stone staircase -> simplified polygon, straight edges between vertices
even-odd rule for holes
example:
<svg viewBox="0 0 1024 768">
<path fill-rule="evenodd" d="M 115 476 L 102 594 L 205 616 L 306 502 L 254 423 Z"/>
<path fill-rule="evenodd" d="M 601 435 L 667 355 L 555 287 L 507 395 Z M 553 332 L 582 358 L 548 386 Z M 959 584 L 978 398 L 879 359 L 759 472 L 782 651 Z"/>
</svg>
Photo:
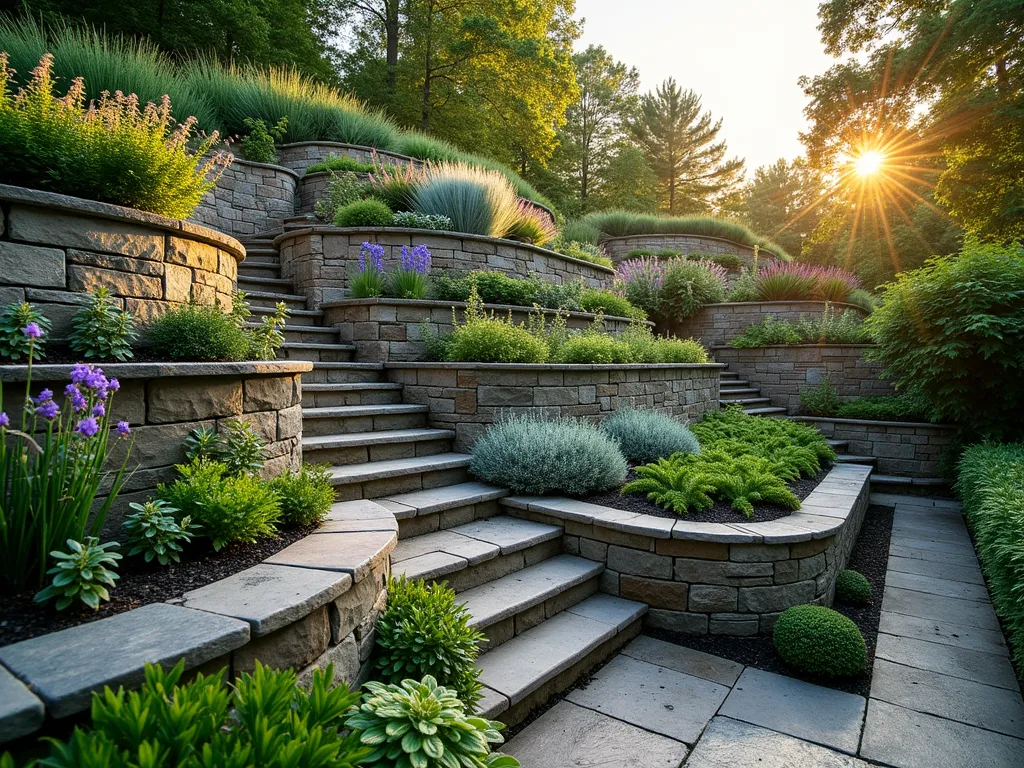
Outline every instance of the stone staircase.
<svg viewBox="0 0 1024 768">
<path fill-rule="evenodd" d="M 770 406 L 770 398 L 761 395 L 760 389 L 749 382 L 741 379 L 738 373 L 729 371 L 727 367 L 721 371 L 719 399 L 721 408 L 725 408 L 738 405 L 742 407 L 744 412 L 751 415 L 779 416 L 787 414 L 786 408 Z"/>
<path fill-rule="evenodd" d="M 402 402 L 402 385 L 387 382 L 382 364 L 353 361 L 354 347 L 339 342 L 336 329 L 323 327 L 321 312 L 306 310 L 306 301 L 281 274 L 278 256 L 270 235 L 244 240 L 249 255 L 239 268 L 238 287 L 247 293 L 255 320 L 274 311 L 275 303 L 284 301 L 291 312 L 280 357 L 313 361 L 313 371 L 303 376 L 303 461 L 329 464 L 339 508 L 353 510 L 368 503 L 389 509 L 399 523 L 399 542 L 391 557 L 393 574 L 451 585 L 472 615 L 471 623 L 487 636 L 479 662 L 484 690 L 481 714 L 515 724 L 555 694 L 569 687 L 639 633 L 646 605 L 598 593 L 605 565 L 563 553 L 562 528 L 501 515 L 498 502 L 508 491 L 469 480 L 470 455 L 451 451 L 455 432 L 427 426 L 427 406 Z"/>
</svg>

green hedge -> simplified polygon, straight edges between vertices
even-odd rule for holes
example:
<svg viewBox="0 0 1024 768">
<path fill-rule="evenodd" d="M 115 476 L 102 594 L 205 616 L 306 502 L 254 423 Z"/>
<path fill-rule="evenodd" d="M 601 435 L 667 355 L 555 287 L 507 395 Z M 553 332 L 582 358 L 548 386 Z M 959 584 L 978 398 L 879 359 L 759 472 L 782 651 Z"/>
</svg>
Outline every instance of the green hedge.
<svg viewBox="0 0 1024 768">
<path fill-rule="evenodd" d="M 1024 443 L 993 445 L 973 445 L 964 452 L 959 462 L 956 489 L 963 502 L 963 510 L 974 537 L 976 548 L 996 612 L 1001 617 L 1018 669 L 1024 669 L 1024 594 L 1021 590 L 1024 583 Z"/>
</svg>

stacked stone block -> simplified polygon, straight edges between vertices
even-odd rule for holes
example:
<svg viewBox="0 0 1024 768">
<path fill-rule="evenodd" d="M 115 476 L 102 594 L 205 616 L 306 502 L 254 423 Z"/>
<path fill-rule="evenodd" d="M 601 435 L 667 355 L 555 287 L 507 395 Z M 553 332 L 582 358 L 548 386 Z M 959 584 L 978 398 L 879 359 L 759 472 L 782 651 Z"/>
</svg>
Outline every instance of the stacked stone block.
<svg viewBox="0 0 1024 768">
<path fill-rule="evenodd" d="M 684 255 L 691 253 L 720 254 L 732 254 L 740 257 L 748 268 L 753 264 L 753 248 L 720 238 L 695 235 L 669 234 L 647 234 L 610 238 L 602 242 L 602 246 L 615 263 L 627 258 L 629 252 L 635 250 L 647 250 L 653 253 L 663 250 L 671 250 L 680 252 Z M 761 260 L 773 258 L 762 250 L 760 256 Z"/>
<path fill-rule="evenodd" d="M 308 167 L 332 157 L 348 157 L 362 164 L 372 164 L 375 154 L 378 163 L 389 165 L 403 165 L 411 163 L 416 167 L 422 167 L 423 161 L 409 156 L 384 150 L 375 150 L 369 147 L 336 142 L 318 141 L 320 142 L 296 142 L 278 147 L 278 163 L 300 174 L 304 174 Z"/>
<path fill-rule="evenodd" d="M 723 346 L 742 333 L 748 326 L 762 323 L 767 316 L 781 321 L 796 322 L 803 315 L 822 315 L 826 306 L 825 302 L 815 301 L 776 301 L 772 302 L 729 302 L 707 305 L 699 309 L 695 314 L 683 321 L 672 324 L 668 331 L 681 338 L 694 337 L 707 346 Z M 840 303 L 830 303 L 832 310 L 838 314 L 850 309 L 864 315 L 862 308 Z"/>
<path fill-rule="evenodd" d="M 295 215 L 295 199 L 299 175 L 288 167 L 245 161 L 236 158 L 220 177 L 215 187 L 202 200 L 190 220 L 235 236 L 247 236 L 278 229 L 283 226 L 284 219 Z"/>
</svg>

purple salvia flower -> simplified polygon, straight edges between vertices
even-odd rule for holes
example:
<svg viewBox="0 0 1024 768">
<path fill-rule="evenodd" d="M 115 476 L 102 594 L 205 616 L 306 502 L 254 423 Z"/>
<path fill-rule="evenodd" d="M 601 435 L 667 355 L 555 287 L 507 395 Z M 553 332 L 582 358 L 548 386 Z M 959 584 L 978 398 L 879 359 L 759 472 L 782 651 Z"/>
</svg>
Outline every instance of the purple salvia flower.
<svg viewBox="0 0 1024 768">
<path fill-rule="evenodd" d="M 80 390 L 78 388 L 75 384 L 69 384 L 64 388 L 64 393 L 65 397 L 69 398 L 73 398 L 81 396 Z"/>
<path fill-rule="evenodd" d="M 123 420 L 118 422 L 116 430 L 121 437 L 126 437 L 131 434 L 131 430 L 128 421 Z"/>
<path fill-rule="evenodd" d="M 107 379 L 104 375 L 102 369 L 98 368 L 93 368 L 86 377 L 84 382 L 88 388 L 95 390 L 107 389 L 109 383 Z"/>
<path fill-rule="evenodd" d="M 8 426 L 10 422 L 8 415 L 4 412 L 0 412 L 0 428 L 4 428 Z"/>
<path fill-rule="evenodd" d="M 29 322 L 22 330 L 23 334 L 30 339 L 37 339 L 43 336 L 43 331 L 37 323 L 33 322 Z"/>
<path fill-rule="evenodd" d="M 93 406 L 91 413 L 93 416 L 101 418 L 106 415 L 106 406 L 101 402 Z"/>
<path fill-rule="evenodd" d="M 97 421 L 94 417 L 88 417 L 79 421 L 74 431 L 86 437 L 93 437 L 99 430 L 99 425 Z"/>
<path fill-rule="evenodd" d="M 364 241 L 361 248 L 359 259 L 360 271 L 364 273 L 368 269 L 379 272 L 383 272 L 384 246 Z M 369 256 L 369 261 L 366 260 Z"/>
<path fill-rule="evenodd" d="M 76 364 L 72 370 L 71 375 L 71 381 L 75 384 L 79 384 L 83 383 L 93 367 L 85 364 Z"/>
<path fill-rule="evenodd" d="M 110 391 L 117 392 L 120 388 L 119 380 L 115 377 L 110 377 L 108 384 L 108 388 Z"/>
<path fill-rule="evenodd" d="M 52 400 L 54 394 L 52 390 L 46 388 L 41 391 L 39 395 L 36 399 L 36 403 L 41 404 L 46 402 Z"/>
<path fill-rule="evenodd" d="M 38 406 L 35 411 L 37 415 L 47 420 L 51 420 L 56 419 L 60 412 L 58 404 L 54 401 L 50 400 Z"/>
<path fill-rule="evenodd" d="M 400 259 L 401 263 L 401 268 L 406 271 L 414 271 L 420 274 L 428 274 L 431 263 L 431 255 L 429 250 L 426 245 L 421 244 L 413 247 L 410 251 L 407 245 L 402 247 Z"/>
</svg>

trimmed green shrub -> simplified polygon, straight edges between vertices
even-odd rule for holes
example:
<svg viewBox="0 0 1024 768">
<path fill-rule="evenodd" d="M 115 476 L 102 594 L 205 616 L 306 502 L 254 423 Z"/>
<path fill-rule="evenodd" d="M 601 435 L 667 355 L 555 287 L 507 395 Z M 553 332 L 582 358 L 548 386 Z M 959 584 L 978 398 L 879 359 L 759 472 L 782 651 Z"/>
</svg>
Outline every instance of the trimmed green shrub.
<svg viewBox="0 0 1024 768">
<path fill-rule="evenodd" d="M 470 471 L 484 481 L 512 489 L 514 493 L 542 494 L 557 493 L 579 496 L 616 487 L 624 481 L 627 469 L 626 461 L 615 442 L 597 427 L 586 422 L 571 420 L 546 421 L 526 416 L 510 416 L 491 427 L 474 445 Z"/>
<path fill-rule="evenodd" d="M 594 333 L 585 333 L 580 335 L 570 337 L 558 346 L 557 362 L 572 364 L 620 364 L 632 362 L 632 355 L 629 345 L 609 335 Z"/>
<path fill-rule="evenodd" d="M 836 411 L 836 416 L 840 418 L 888 421 L 905 421 L 922 422 L 929 421 L 929 405 L 927 400 L 918 393 L 905 393 L 896 395 L 861 397 L 841 402 Z"/>
<path fill-rule="evenodd" d="M 194 361 L 199 362 L 244 360 L 250 348 L 250 339 L 236 321 L 218 307 L 189 304 L 169 311 L 152 323 L 148 330 L 148 337 L 156 355 L 163 359 L 174 361 Z"/>
<path fill-rule="evenodd" d="M 432 676 L 425 676 L 421 682 L 410 679 L 402 681 L 401 685 L 386 685 L 376 682 L 369 682 L 360 707 L 349 714 L 346 723 L 364 743 L 374 748 L 364 765 L 376 768 L 519 768 L 519 762 L 513 758 L 492 753 L 491 744 L 502 744 L 502 723 L 468 715 L 454 692 L 438 684 Z"/>
<path fill-rule="evenodd" d="M 546 362 L 550 354 L 547 342 L 523 326 L 514 324 L 510 319 L 496 317 L 493 313 L 489 315 L 483 310 L 482 303 L 474 288 L 471 292 L 468 305 L 464 313 L 464 323 L 456 325 L 453 331 L 444 338 L 444 359 L 450 362 L 538 363 Z"/>
<path fill-rule="evenodd" d="M 931 259 L 920 269 L 898 275 L 896 281 L 884 287 L 883 303 L 866 321 L 878 346 L 868 356 L 886 366 L 885 376 L 892 379 L 898 389 L 923 393 L 938 420 L 956 423 L 974 433 L 998 439 L 1012 439 L 1024 433 L 1024 420 L 1009 418 L 1024 400 L 1024 314 L 1021 297 L 1024 293 L 1024 256 L 1019 245 L 1003 247 L 969 242 L 957 255 Z"/>
<path fill-rule="evenodd" d="M 666 264 L 665 271 L 661 286 L 657 312 L 664 319 L 670 321 L 682 321 L 693 315 L 702 307 L 708 304 L 725 301 L 725 283 L 722 277 L 713 272 L 702 263 L 678 259 L 674 259 Z"/>
<path fill-rule="evenodd" d="M 314 204 L 314 210 L 317 217 L 325 221 L 333 221 L 337 211 L 341 208 L 361 200 L 368 192 L 369 187 L 352 172 L 343 172 L 336 174 L 331 171 L 326 190 L 326 198 L 316 200 Z"/>
<path fill-rule="evenodd" d="M 819 417 L 835 417 L 841 404 L 837 391 L 831 383 L 829 376 L 825 375 L 816 387 L 800 391 L 801 414 Z"/>
<path fill-rule="evenodd" d="M 179 510 L 182 516 L 190 516 L 200 527 L 200 535 L 210 539 L 216 551 L 233 542 L 254 543 L 260 539 L 274 536 L 281 513 L 281 502 L 276 492 L 258 478 L 247 474 L 230 475 L 225 464 L 214 461 L 200 461 L 176 466 L 181 477 L 169 485 L 161 484 L 157 490 L 157 496 Z"/>
<path fill-rule="evenodd" d="M 856 624 L 844 615 L 823 606 L 811 605 L 791 606 L 776 619 L 773 632 L 773 644 L 783 661 L 801 673 L 814 677 L 827 679 L 849 677 L 859 674 L 866 664 L 866 646 L 862 635 Z"/>
<path fill-rule="evenodd" d="M 392 210 L 383 202 L 377 199 L 368 199 L 356 201 L 340 207 L 334 213 L 334 225 L 340 227 L 387 227 L 392 225 Z"/>
<path fill-rule="evenodd" d="M 457 600 L 455 591 L 446 584 L 427 585 L 423 580 L 411 581 L 403 576 L 389 581 L 387 606 L 376 624 L 376 658 L 374 664 L 380 681 L 396 684 L 407 678 L 419 679 L 427 675 L 436 678 L 440 684 L 452 689 L 468 710 L 472 711 L 480 697 L 479 670 L 476 665 L 479 644 L 486 641 L 485 635 L 469 626 L 471 616 Z"/>
<path fill-rule="evenodd" d="M 275 671 L 257 661 L 253 673 L 242 673 L 231 686 L 225 685 L 227 667 L 212 676 L 199 673 L 188 683 L 181 682 L 185 664 L 184 659 L 166 673 L 159 665 L 145 664 L 145 683 L 137 690 L 106 688 L 93 694 L 90 726 L 77 727 L 66 741 L 49 739 L 49 753 L 40 763 L 55 768 L 135 768 L 139 766 L 159 766 L 240 768 L 244 766 L 296 766 L 348 768 L 364 765 L 371 748 L 360 744 L 360 731 L 342 736 L 343 718 L 359 700 L 359 693 L 351 692 L 344 681 L 335 685 L 333 665 L 314 671 L 308 692 L 299 686 L 293 670 Z"/>
<path fill-rule="evenodd" d="M 1021 598 L 1021 586 L 1024 582 L 1024 443 L 1002 445 L 988 444 L 971 446 L 965 450 L 958 464 L 958 475 L 955 488 L 963 503 L 963 511 L 974 538 L 976 549 L 995 609 L 1001 619 L 1018 669 L 1024 668 L 1024 602 Z"/>
<path fill-rule="evenodd" d="M 854 570 L 841 570 L 837 576 L 835 594 L 836 599 L 845 602 L 855 604 L 867 604 L 871 598 L 871 585 L 864 575 Z"/>
<path fill-rule="evenodd" d="M 580 298 L 580 306 L 584 311 L 614 317 L 641 317 L 646 320 L 646 314 L 631 304 L 629 300 L 610 291 L 591 289 L 584 289 Z"/>
<path fill-rule="evenodd" d="M 289 526 L 305 526 L 321 522 L 327 516 L 335 499 L 335 489 L 330 481 L 331 475 L 328 466 L 303 464 L 298 472 L 288 471 L 278 475 L 271 480 L 269 486 L 279 497 L 281 509 L 281 524 Z"/>
<path fill-rule="evenodd" d="M 653 346 L 649 348 L 649 352 L 644 349 L 639 349 L 631 337 L 628 343 L 634 354 L 634 362 L 641 363 L 670 363 L 701 364 L 710 362 L 707 351 L 698 341 L 691 339 L 680 339 L 673 337 L 659 337 L 654 340 Z"/>
<path fill-rule="evenodd" d="M 628 461 L 635 463 L 647 463 L 679 453 L 694 454 L 701 452 L 696 438 L 685 424 L 665 414 L 655 411 L 623 408 L 602 422 L 601 427 L 617 444 Z"/>
</svg>

